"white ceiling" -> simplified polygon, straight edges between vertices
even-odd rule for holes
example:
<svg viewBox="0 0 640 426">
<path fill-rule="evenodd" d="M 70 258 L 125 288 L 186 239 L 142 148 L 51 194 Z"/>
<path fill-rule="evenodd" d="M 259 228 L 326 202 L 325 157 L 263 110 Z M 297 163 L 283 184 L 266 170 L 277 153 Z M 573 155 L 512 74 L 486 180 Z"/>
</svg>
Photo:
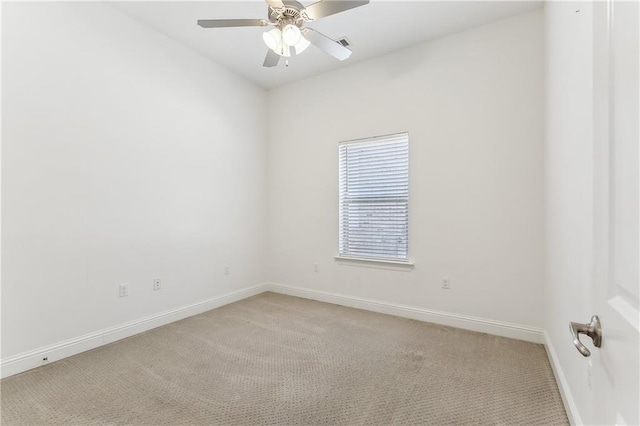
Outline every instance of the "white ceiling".
<svg viewBox="0 0 640 426">
<path fill-rule="evenodd" d="M 320 19 L 307 25 L 335 39 L 347 36 L 353 52 L 350 58 L 342 63 L 312 46 L 299 56 L 290 58 L 288 68 L 281 59 L 278 67 L 265 69 L 262 65 L 267 49 L 260 35 L 269 28 L 260 27 L 220 28 L 203 29 L 195 24 L 198 19 L 253 18 L 266 19 L 267 7 L 264 1 L 235 0 L 231 1 L 202 1 L 192 2 L 178 1 L 108 2 L 113 6 L 143 23 L 188 46 L 226 67 L 265 88 L 271 88 L 345 66 L 453 33 L 542 7 L 542 1 L 417 1 L 373 0 L 367 5 Z M 303 1 L 306 6 L 316 1 Z"/>
</svg>

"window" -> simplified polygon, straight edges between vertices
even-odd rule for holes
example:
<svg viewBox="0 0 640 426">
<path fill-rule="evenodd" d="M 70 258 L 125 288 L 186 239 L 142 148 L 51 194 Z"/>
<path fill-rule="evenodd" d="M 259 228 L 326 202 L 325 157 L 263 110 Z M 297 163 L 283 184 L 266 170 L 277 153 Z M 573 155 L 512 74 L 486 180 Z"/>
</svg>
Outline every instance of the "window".
<svg viewBox="0 0 640 426">
<path fill-rule="evenodd" d="M 408 256 L 408 133 L 403 133 L 361 140 L 339 143 L 339 257 L 346 257 L 407 262 Z"/>
</svg>

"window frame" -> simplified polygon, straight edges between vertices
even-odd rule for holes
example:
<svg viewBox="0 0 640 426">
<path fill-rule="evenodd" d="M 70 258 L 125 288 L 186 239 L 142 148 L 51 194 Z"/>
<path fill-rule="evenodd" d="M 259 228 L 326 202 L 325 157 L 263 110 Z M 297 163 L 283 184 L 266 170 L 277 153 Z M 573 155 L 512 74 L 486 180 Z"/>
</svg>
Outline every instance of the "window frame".
<svg viewBox="0 0 640 426">
<path fill-rule="evenodd" d="M 408 131 L 396 133 L 338 142 L 338 253 L 335 257 L 336 261 L 350 263 L 359 266 L 378 267 L 376 268 L 405 270 L 413 268 L 413 261 L 410 255 L 410 175 L 409 171 L 410 167 L 410 139 Z M 407 229 L 406 238 L 406 257 L 401 258 L 374 256 L 376 255 L 363 255 L 343 254 L 341 241 L 343 234 L 342 228 L 343 220 L 343 214 L 342 210 L 343 204 L 342 188 L 340 175 L 342 167 L 341 156 L 342 147 L 346 145 L 353 145 L 383 143 L 386 141 L 390 141 L 404 139 L 406 142 L 407 158 L 406 162 L 407 170 L 407 183 L 406 208 L 407 214 L 406 225 Z"/>
</svg>

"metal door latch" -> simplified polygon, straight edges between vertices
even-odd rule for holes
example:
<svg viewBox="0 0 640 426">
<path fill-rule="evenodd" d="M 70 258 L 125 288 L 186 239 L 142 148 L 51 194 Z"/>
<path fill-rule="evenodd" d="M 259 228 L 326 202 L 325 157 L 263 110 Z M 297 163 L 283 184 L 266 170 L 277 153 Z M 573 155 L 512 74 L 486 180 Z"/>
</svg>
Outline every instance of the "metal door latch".
<svg viewBox="0 0 640 426">
<path fill-rule="evenodd" d="M 592 338 L 594 347 L 601 347 L 602 337 L 602 330 L 600 321 L 597 315 L 591 316 L 591 322 L 587 324 L 572 322 L 570 322 L 570 329 L 573 339 L 573 343 L 577 350 L 585 357 L 589 357 L 591 354 L 590 350 L 580 341 L 579 334 L 585 334 Z"/>
</svg>

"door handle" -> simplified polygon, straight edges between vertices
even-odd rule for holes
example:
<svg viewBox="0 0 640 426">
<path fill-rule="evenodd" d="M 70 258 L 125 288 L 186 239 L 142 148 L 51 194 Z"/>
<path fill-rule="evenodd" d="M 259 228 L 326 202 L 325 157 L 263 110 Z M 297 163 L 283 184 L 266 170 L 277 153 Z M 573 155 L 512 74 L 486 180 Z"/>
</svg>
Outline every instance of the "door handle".
<svg viewBox="0 0 640 426">
<path fill-rule="evenodd" d="M 594 347 L 601 347 L 602 337 L 602 330 L 600 321 L 597 315 L 591 316 L 591 322 L 587 324 L 572 322 L 570 322 L 570 329 L 573 339 L 573 343 L 577 350 L 585 357 L 589 357 L 591 354 L 590 350 L 580 341 L 579 334 L 585 334 L 592 338 Z"/>
</svg>

